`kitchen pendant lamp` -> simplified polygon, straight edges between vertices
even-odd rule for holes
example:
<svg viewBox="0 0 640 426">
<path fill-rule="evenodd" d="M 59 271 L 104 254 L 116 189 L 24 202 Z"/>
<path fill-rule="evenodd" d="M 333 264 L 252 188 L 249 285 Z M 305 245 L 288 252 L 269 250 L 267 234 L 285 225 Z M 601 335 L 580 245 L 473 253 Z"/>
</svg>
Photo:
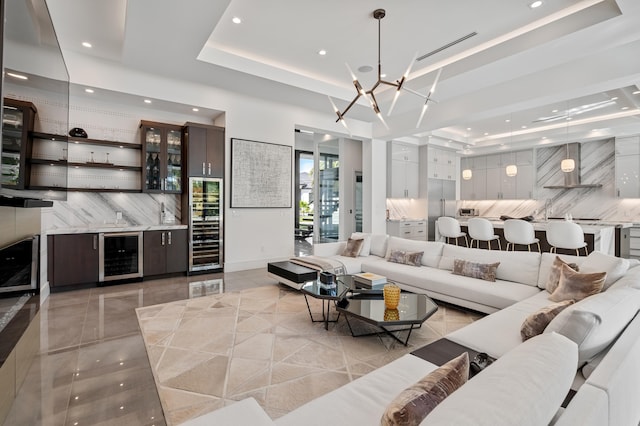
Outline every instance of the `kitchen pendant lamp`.
<svg viewBox="0 0 640 426">
<path fill-rule="evenodd" d="M 382 75 L 380 38 L 381 40 L 381 21 L 385 16 L 387 12 L 383 9 L 375 9 L 372 16 L 378 21 L 378 65 L 377 80 L 371 88 L 366 92 L 347 63 L 346 65 L 357 93 L 353 99 L 343 111 L 340 111 L 331 97 L 329 99 L 334 110 L 338 118 L 336 122 L 340 121 L 347 131 L 351 134 L 347 125 L 344 119 L 345 115 L 358 100 L 363 96 L 367 98 L 374 112 L 383 125 L 388 129 L 389 128 L 382 115 L 374 92 L 382 85 L 395 87 L 396 91 L 387 115 L 391 114 L 402 89 L 420 97 L 424 99 L 424 103 L 417 123 L 416 128 L 420 126 L 435 90 L 443 68 L 440 68 L 432 85 L 430 90 L 426 96 L 416 91 L 404 86 L 409 76 L 412 67 L 417 55 L 414 56 L 404 74 L 395 82 L 383 80 Z"/>
<path fill-rule="evenodd" d="M 566 146 L 566 158 L 561 161 L 561 168 L 562 172 L 568 173 L 574 171 L 575 167 L 575 163 L 574 159 L 569 158 L 568 147 L 568 143 Z"/>
<path fill-rule="evenodd" d="M 466 169 L 462 171 L 462 178 L 465 180 L 470 180 L 472 177 L 472 170 L 470 169 Z"/>
<path fill-rule="evenodd" d="M 506 175 L 510 177 L 513 177 L 517 175 L 517 166 L 513 164 L 511 165 L 507 165 L 506 168 Z"/>
</svg>

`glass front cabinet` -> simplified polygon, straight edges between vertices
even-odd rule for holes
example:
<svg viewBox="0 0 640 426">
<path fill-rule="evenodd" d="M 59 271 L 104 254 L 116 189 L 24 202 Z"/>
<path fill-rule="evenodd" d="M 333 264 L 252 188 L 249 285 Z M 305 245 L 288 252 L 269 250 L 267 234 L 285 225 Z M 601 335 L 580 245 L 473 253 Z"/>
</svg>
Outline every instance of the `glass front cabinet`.
<svg viewBox="0 0 640 426">
<path fill-rule="evenodd" d="M 142 192 L 183 193 L 183 165 L 182 126 L 146 121 L 141 121 L 141 142 L 143 154 Z"/>
<path fill-rule="evenodd" d="M 2 131 L 1 186 L 16 189 L 25 189 L 29 184 L 29 180 L 30 172 L 27 168 L 28 160 L 31 156 L 31 136 L 37 111 L 35 107 L 32 103 L 28 102 L 4 98 L 4 103 L 2 119 Z"/>
</svg>

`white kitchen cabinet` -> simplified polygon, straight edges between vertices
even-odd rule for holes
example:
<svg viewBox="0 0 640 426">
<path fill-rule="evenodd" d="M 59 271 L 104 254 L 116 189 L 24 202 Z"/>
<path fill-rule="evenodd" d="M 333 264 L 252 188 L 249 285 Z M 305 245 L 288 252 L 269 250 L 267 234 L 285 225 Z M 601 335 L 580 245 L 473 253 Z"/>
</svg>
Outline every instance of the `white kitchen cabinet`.
<svg viewBox="0 0 640 426">
<path fill-rule="evenodd" d="M 640 136 L 631 136 L 633 137 L 616 138 L 615 145 L 615 166 L 616 188 L 616 196 L 619 198 L 640 198 Z"/>
<path fill-rule="evenodd" d="M 390 198 L 418 198 L 419 194 L 419 147 L 416 145 L 408 145 L 395 142 L 391 142 L 388 146 L 389 157 L 391 158 L 388 176 L 389 180 L 387 187 L 387 196 Z"/>
<path fill-rule="evenodd" d="M 531 199 L 533 195 L 534 179 L 533 150 L 522 151 L 465 158 L 461 160 L 461 170 L 470 169 L 472 173 L 472 178 L 466 181 L 461 179 L 461 199 L 472 200 L 525 199 Z M 506 165 L 516 164 L 518 170 L 516 176 L 506 176 Z"/>
<path fill-rule="evenodd" d="M 456 180 L 457 176 L 456 167 L 456 154 L 451 151 L 430 147 L 428 149 L 428 177 L 431 178 L 449 180 Z"/>
<path fill-rule="evenodd" d="M 391 221 L 387 222 L 387 235 L 408 239 L 425 241 L 427 238 L 427 220 L 402 220 L 400 221 Z"/>
</svg>

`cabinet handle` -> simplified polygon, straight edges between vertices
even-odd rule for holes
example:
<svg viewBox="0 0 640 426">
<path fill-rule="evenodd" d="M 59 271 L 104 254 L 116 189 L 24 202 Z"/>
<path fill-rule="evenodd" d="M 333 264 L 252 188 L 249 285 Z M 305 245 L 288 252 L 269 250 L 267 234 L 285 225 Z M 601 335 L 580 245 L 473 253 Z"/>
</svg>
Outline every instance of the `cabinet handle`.
<svg viewBox="0 0 640 426">
<path fill-rule="evenodd" d="M 93 238 L 93 250 L 97 250 L 98 246 L 97 239 L 98 239 L 97 235 L 94 235 Z"/>
<path fill-rule="evenodd" d="M 161 234 L 161 245 L 164 246 L 165 244 L 165 234 L 163 231 Z"/>
<path fill-rule="evenodd" d="M 172 237 L 171 232 L 167 232 L 168 240 L 168 245 L 172 245 Z"/>
<path fill-rule="evenodd" d="M 205 166 L 205 162 L 203 162 L 202 165 L 202 174 L 205 175 L 206 175 Z"/>
<path fill-rule="evenodd" d="M 211 172 L 212 166 L 211 168 L 211 164 L 209 161 L 208 166 L 208 175 L 211 175 L 212 171 Z"/>
</svg>

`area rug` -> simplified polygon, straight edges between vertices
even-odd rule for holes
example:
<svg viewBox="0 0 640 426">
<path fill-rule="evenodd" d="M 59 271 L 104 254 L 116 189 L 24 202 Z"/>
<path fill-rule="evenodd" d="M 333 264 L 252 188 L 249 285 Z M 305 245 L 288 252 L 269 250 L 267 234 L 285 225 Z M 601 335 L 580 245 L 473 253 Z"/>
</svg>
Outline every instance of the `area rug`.
<svg viewBox="0 0 640 426">
<path fill-rule="evenodd" d="M 352 337 L 343 317 L 324 330 L 324 324 L 311 322 L 304 297 L 300 292 L 281 285 L 269 285 L 242 291 L 219 294 L 136 309 L 139 322 L 167 424 L 175 425 L 248 397 L 254 397 L 270 416 L 274 419 L 399 357 L 477 319 L 480 315 L 442 306 L 420 329 L 414 330 L 406 347 L 387 336 Z M 309 297 L 312 313 L 321 317 L 321 302 Z M 371 327 L 363 322 L 356 327 Z"/>
</svg>

